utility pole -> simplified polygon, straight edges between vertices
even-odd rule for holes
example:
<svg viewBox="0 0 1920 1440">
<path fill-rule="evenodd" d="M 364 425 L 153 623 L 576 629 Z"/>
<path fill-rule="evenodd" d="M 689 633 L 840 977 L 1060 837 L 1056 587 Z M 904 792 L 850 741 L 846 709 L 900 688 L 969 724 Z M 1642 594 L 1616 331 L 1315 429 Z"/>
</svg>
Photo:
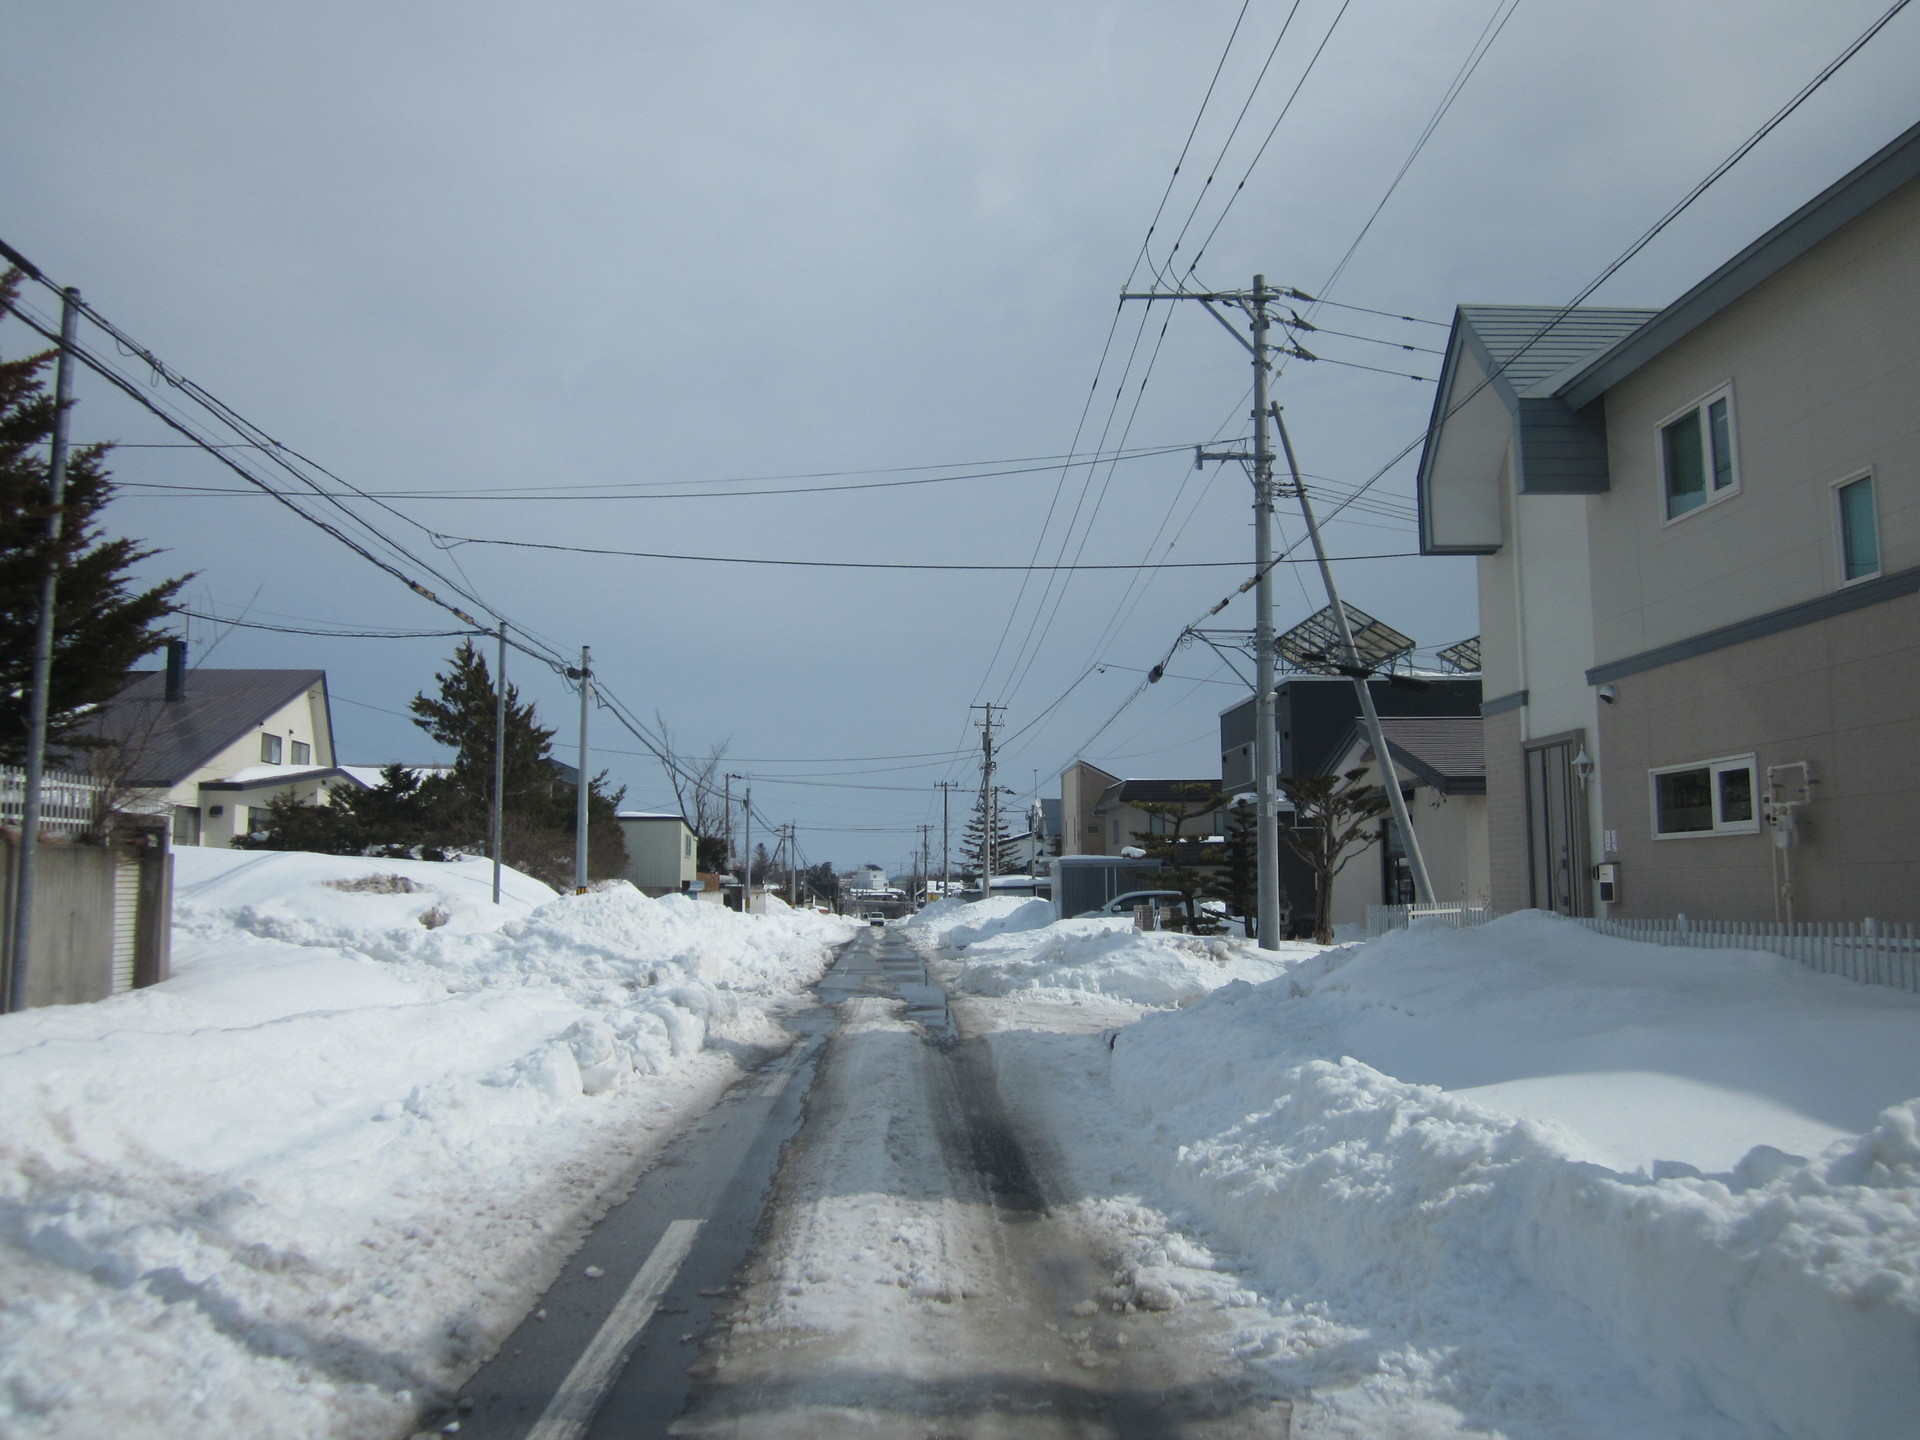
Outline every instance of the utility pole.
<svg viewBox="0 0 1920 1440">
<path fill-rule="evenodd" d="M 749 783 L 745 788 L 743 804 L 743 823 L 744 829 L 743 852 L 743 915 L 752 913 L 751 906 L 753 867 L 753 859 L 751 847 L 751 791 Z"/>
<path fill-rule="evenodd" d="M 723 874 L 730 873 L 733 860 L 732 839 L 733 835 L 730 788 L 732 778 L 738 778 L 733 772 L 727 772 L 723 780 L 723 829 L 725 844 L 725 851 L 722 868 Z"/>
<path fill-rule="evenodd" d="M 15 878 L 15 902 L 11 940 L 11 960 L 6 1009 L 17 1012 L 27 1008 L 35 881 L 56 616 L 55 609 L 69 443 L 69 417 L 72 401 L 74 335 L 80 303 L 79 291 L 69 286 L 63 290 L 59 349 L 56 365 L 55 402 L 49 461 L 48 558 L 41 582 L 30 687 L 21 830 Z"/>
<path fill-rule="evenodd" d="M 789 821 L 787 827 L 787 865 L 789 880 L 789 903 L 794 906 L 798 904 L 797 881 L 798 862 L 797 839 L 797 823 Z"/>
<path fill-rule="evenodd" d="M 923 823 L 920 827 L 922 839 L 920 850 L 920 878 L 916 894 L 916 908 L 924 900 L 925 892 L 930 879 L 930 825 Z"/>
<path fill-rule="evenodd" d="M 507 643 L 507 624 L 502 618 L 497 629 L 498 645 L 495 681 L 496 687 L 495 727 L 490 824 L 490 847 L 492 863 L 492 897 L 495 904 L 500 903 L 501 891 L 507 698 L 506 675 Z"/>
<path fill-rule="evenodd" d="M 1124 293 L 1122 300 L 1196 299 L 1251 353 L 1254 381 L 1254 447 L 1251 453 L 1196 450 L 1195 468 L 1207 461 L 1237 460 L 1250 466 L 1254 492 L 1256 583 L 1255 771 L 1256 775 L 1258 945 L 1272 951 L 1280 945 L 1279 835 L 1276 769 L 1275 682 L 1272 567 L 1273 457 L 1268 428 L 1269 336 L 1271 321 L 1268 306 L 1279 293 L 1267 286 L 1263 275 L 1254 275 L 1252 290 L 1223 292 Z M 1244 337 L 1217 305 L 1239 306 L 1250 322 L 1251 341 Z"/>
<path fill-rule="evenodd" d="M 942 781 L 935 786 L 942 792 L 943 876 L 942 899 L 947 898 L 951 893 L 950 834 L 949 803 L 951 791 L 958 788 L 958 782 Z"/>
<path fill-rule="evenodd" d="M 983 830 L 981 858 L 981 900 L 990 898 L 994 867 L 998 804 L 994 783 L 993 735 L 994 727 L 994 709 L 1001 708 L 989 702 L 983 705 L 972 705 L 970 709 L 983 709 L 986 715 L 982 725 L 982 775 L 980 793 L 980 811 Z"/>
<path fill-rule="evenodd" d="M 1344 668 L 1354 683 L 1369 737 L 1399 832 L 1419 903 L 1432 904 L 1434 898 L 1430 879 L 1390 752 L 1387 747 L 1369 685 L 1370 668 L 1363 662 L 1353 638 L 1351 625 L 1338 591 L 1280 408 L 1275 404 L 1271 409 L 1288 462 L 1293 491 L 1297 496 L 1341 641 Z"/>
<path fill-rule="evenodd" d="M 576 893 L 586 893 L 588 889 L 589 749 L 589 715 L 593 691 L 590 666 L 590 647 L 582 646 L 578 676 L 580 688 L 579 742 L 576 811 L 575 873 Z"/>
</svg>

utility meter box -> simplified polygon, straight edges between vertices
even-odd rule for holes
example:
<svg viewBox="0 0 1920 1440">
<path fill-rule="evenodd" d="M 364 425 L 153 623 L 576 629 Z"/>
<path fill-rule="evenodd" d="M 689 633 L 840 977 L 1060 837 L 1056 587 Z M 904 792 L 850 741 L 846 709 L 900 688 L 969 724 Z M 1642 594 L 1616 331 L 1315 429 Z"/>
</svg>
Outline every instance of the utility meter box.
<svg viewBox="0 0 1920 1440">
<path fill-rule="evenodd" d="M 1603 903 L 1617 903 L 1620 897 L 1619 890 L 1619 864 L 1610 862 L 1595 865 L 1595 874 L 1598 886 L 1598 899 Z"/>
</svg>

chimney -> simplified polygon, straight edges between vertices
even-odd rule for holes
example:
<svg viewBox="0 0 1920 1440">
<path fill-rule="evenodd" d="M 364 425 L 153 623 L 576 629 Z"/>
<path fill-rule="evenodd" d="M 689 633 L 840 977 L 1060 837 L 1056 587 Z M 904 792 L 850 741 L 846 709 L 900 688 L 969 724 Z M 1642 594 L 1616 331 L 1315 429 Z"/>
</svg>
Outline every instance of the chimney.
<svg viewBox="0 0 1920 1440">
<path fill-rule="evenodd" d="M 173 638 L 166 641 L 165 700 L 171 702 L 185 699 L 187 666 L 187 643 L 185 639 Z"/>
</svg>

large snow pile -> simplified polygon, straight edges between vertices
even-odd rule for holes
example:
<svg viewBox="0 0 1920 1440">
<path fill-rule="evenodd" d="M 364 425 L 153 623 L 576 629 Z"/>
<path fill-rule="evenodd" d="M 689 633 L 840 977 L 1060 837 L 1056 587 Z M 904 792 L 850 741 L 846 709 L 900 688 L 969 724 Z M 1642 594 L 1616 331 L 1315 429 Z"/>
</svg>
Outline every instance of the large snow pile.
<svg viewBox="0 0 1920 1440">
<path fill-rule="evenodd" d="M 994 935 L 1032 930 L 1052 923 L 1055 911 L 1051 901 L 1007 894 L 973 902 L 947 897 L 923 908 L 903 922 L 902 928 L 923 943 L 945 947 L 965 946 Z"/>
<path fill-rule="evenodd" d="M 1321 949 L 1312 945 L 1286 944 L 1269 953 L 1244 940 L 1136 930 L 1131 917 L 1088 917 L 1055 921 L 1051 901 L 998 897 L 981 903 L 937 902 L 906 922 L 908 936 L 921 946 L 958 952 L 942 967 L 959 990 L 979 996 L 1018 996 L 1054 1003 L 1069 1003 L 1090 996 L 1155 1007 L 1184 1005 L 1231 981 L 1265 981 Z"/>
<path fill-rule="evenodd" d="M 727 1083 L 733 1063 L 706 1041 L 775 1039 L 772 1012 L 819 973 L 851 926 L 806 912 L 751 918 L 677 897 L 655 902 L 624 885 L 566 898 L 509 871 L 499 907 L 489 900 L 489 866 L 187 849 L 177 855 L 174 979 L 102 1003 L 0 1016 L 0 1432 L 11 1437 L 365 1435 L 400 1432 L 487 1352 L 555 1269 L 592 1212 L 612 1198 L 643 1156 Z"/>
<path fill-rule="evenodd" d="M 1709 1428 L 1730 1416 L 1742 1433 L 1821 1440 L 1911 1440 L 1920 1412 L 1920 1088 L 1920 998 L 1823 977 L 1766 954 L 1653 947 L 1602 938 L 1551 917 L 1525 913 L 1475 931 L 1400 932 L 1367 946 L 1334 951 L 1266 985 L 1227 985 L 1181 1012 L 1151 1015 L 1117 1037 L 1112 1079 L 1164 1181 L 1250 1257 L 1262 1281 L 1281 1294 L 1314 1296 L 1334 1314 L 1366 1315 L 1382 1373 L 1423 1371 L 1492 1429 L 1530 1428 L 1527 1386 L 1504 1379 L 1533 1366 L 1566 1374 L 1565 1357 L 1543 1360 L 1566 1326 L 1585 1327 L 1668 1401 Z"/>
</svg>

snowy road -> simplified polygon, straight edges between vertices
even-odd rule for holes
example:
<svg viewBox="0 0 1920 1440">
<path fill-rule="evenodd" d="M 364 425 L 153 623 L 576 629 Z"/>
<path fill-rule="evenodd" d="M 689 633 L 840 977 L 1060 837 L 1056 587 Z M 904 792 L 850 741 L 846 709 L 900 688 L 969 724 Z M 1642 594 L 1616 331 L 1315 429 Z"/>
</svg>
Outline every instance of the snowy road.
<svg viewBox="0 0 1920 1440">
<path fill-rule="evenodd" d="M 1227 1321 L 1216 1308 L 1162 1305 L 1152 1290 L 1117 1289 L 1126 1234 L 1044 1164 L 1045 1140 L 1023 1132 L 1021 1109 L 1003 1102 L 985 1042 L 956 1033 L 941 994 L 901 938 L 875 932 L 850 944 L 821 988 L 822 1010 L 799 1021 L 802 1038 L 790 1056 L 719 1109 L 598 1229 L 535 1314 L 467 1388 L 460 1434 L 562 1440 L 655 1436 L 1286 1437 L 1290 1407 L 1259 1376 L 1231 1361 Z"/>
</svg>

